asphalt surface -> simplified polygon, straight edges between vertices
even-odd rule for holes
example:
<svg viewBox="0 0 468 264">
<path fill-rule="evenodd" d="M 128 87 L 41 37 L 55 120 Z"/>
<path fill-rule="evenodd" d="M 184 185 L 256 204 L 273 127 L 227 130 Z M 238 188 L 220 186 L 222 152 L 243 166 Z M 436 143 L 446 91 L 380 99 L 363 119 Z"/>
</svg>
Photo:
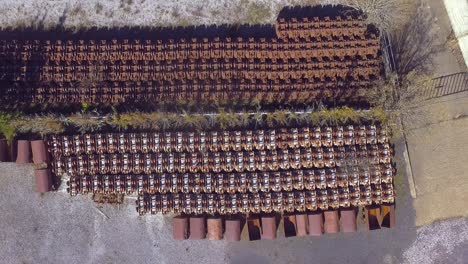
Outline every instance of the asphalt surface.
<svg viewBox="0 0 468 264">
<path fill-rule="evenodd" d="M 33 191 L 33 171 L 30 165 L 18 166 L 12 163 L 1 163 L 0 168 L 0 247 L 0 263 L 176 263 L 333 263 L 445 263 L 449 261 L 456 263 L 465 263 L 467 252 L 463 249 L 468 248 L 468 221 L 464 219 L 446 221 L 418 229 L 414 226 L 414 214 L 411 198 L 405 184 L 398 190 L 397 209 L 397 228 L 350 234 L 325 235 L 321 237 L 287 238 L 279 238 L 274 241 L 245 241 L 237 242 L 215 241 L 172 241 L 171 235 L 170 217 L 154 216 L 139 217 L 135 209 L 134 200 L 126 199 L 125 204 L 120 206 L 98 206 L 87 196 L 70 197 L 66 192 L 62 191 L 40 195 Z"/>
</svg>

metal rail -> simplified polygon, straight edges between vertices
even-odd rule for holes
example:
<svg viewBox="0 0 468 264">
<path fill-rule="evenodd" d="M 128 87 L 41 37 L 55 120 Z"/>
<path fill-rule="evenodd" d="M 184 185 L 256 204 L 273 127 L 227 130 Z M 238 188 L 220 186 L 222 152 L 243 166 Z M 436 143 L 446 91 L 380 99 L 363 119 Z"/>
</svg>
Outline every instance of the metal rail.
<svg viewBox="0 0 468 264">
<path fill-rule="evenodd" d="M 423 96 L 424 100 L 428 100 L 458 93 L 465 91 L 468 91 L 468 72 L 461 72 L 459 73 L 453 74 L 436 78 L 432 80 L 432 84 L 424 91 Z"/>
</svg>

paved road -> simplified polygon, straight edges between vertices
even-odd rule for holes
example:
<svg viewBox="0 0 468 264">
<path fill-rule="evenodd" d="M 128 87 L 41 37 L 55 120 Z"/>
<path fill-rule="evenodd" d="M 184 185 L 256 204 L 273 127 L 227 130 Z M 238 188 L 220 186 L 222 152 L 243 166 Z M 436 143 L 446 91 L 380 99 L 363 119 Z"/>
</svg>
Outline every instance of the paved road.
<svg viewBox="0 0 468 264">
<path fill-rule="evenodd" d="M 301 238 L 281 238 L 275 241 L 265 241 L 229 243 L 224 241 L 187 241 L 177 242 L 171 240 L 169 218 L 158 216 L 138 217 L 132 200 L 127 200 L 125 205 L 119 207 L 106 205 L 98 209 L 88 196 L 72 197 L 63 192 L 51 193 L 40 195 L 33 192 L 33 172 L 30 166 L 17 166 L 11 163 L 0 164 L 0 237 L 0 263 L 187 263 L 191 262 L 206 263 L 399 263 L 440 263 L 450 259 L 461 264 L 466 254 L 461 247 L 468 247 L 468 223 L 467 219 L 447 221 L 420 229 L 414 226 L 414 212 L 411 205 L 411 199 L 406 187 L 398 189 L 397 218 L 398 228 L 351 234 L 328 235 L 318 238 L 311 237 Z"/>
</svg>

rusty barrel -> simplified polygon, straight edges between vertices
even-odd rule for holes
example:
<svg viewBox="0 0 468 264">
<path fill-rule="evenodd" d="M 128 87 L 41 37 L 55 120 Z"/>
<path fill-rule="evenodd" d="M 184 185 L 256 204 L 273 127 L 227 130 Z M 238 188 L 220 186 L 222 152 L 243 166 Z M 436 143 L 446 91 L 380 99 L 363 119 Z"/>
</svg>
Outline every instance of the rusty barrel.
<svg viewBox="0 0 468 264">
<path fill-rule="evenodd" d="M 225 226 L 226 230 L 225 233 L 225 237 L 227 241 L 240 241 L 241 237 L 241 220 L 239 219 L 230 219 L 225 221 Z"/>
<path fill-rule="evenodd" d="M 274 216 L 262 216 L 261 219 L 261 227 L 262 231 L 261 236 L 262 239 L 271 240 L 277 239 L 276 238 L 277 232 L 276 217 Z"/>
<path fill-rule="evenodd" d="M 183 216 L 177 216 L 172 219 L 173 237 L 173 239 L 178 240 L 184 240 L 188 238 L 189 224 L 188 218 Z"/>
<path fill-rule="evenodd" d="M 35 170 L 35 180 L 36 192 L 42 193 L 47 192 L 49 192 L 51 188 L 51 183 L 49 170 L 47 169 L 37 169 L 39 170 Z"/>
<path fill-rule="evenodd" d="M 381 206 L 382 222 L 381 226 L 384 227 L 391 228 L 395 227 L 395 205 L 393 204 L 385 204 Z"/>
<path fill-rule="evenodd" d="M 309 234 L 315 236 L 319 236 L 323 234 L 323 214 L 320 212 L 313 212 L 308 215 L 308 222 Z"/>
<path fill-rule="evenodd" d="M 16 162 L 17 164 L 21 164 L 30 163 L 31 161 L 31 146 L 30 141 L 26 140 L 18 140 L 17 143 L 17 155 Z"/>
<path fill-rule="evenodd" d="M 308 219 L 307 214 L 303 213 L 305 214 L 296 214 L 296 218 L 295 216 L 296 222 L 296 235 L 299 236 L 306 236 L 308 233 Z"/>
<path fill-rule="evenodd" d="M 201 216 L 192 216 L 194 217 L 190 217 L 190 239 L 194 239 L 196 240 L 201 239 L 205 239 L 206 235 L 205 217 Z"/>
<path fill-rule="evenodd" d="M 283 218 L 284 228 L 285 237 L 297 236 L 297 229 L 296 216 L 293 214 L 285 214 Z"/>
<path fill-rule="evenodd" d="M 223 227 L 222 218 L 217 217 L 215 218 L 208 218 L 207 221 L 207 238 L 210 240 L 221 240 L 223 237 Z"/>
<path fill-rule="evenodd" d="M 342 231 L 346 233 L 355 232 L 357 231 L 357 223 L 356 214 L 354 208 L 351 208 L 347 209 L 342 209 L 340 212 L 341 216 L 340 221 L 341 219 L 341 225 Z"/>
<path fill-rule="evenodd" d="M 31 141 L 31 146 L 33 157 L 33 161 L 35 164 L 39 164 L 47 162 L 47 152 L 44 140 L 33 140 L 35 141 Z"/>
<path fill-rule="evenodd" d="M 325 211 L 324 214 L 325 221 L 324 228 L 325 233 L 338 233 L 339 231 L 339 224 L 338 211 L 334 210 L 330 211 Z"/>
</svg>

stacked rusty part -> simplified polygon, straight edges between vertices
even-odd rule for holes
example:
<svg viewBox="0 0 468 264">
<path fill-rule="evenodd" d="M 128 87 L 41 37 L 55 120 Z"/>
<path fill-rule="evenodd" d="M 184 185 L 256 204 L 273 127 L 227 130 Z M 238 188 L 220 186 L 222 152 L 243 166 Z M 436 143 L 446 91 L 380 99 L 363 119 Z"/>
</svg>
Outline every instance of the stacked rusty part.
<svg viewBox="0 0 468 264">
<path fill-rule="evenodd" d="M 349 98 L 356 96 L 356 89 L 368 89 L 372 81 L 379 77 L 381 69 L 380 46 L 378 32 L 370 32 L 362 17 L 340 17 L 280 20 L 275 24 L 277 37 L 261 38 L 235 38 L 225 37 L 158 40 L 148 39 L 76 40 L 1 40 L 0 48 L 0 74 L 12 88 L 0 90 L 2 101 L 7 103 L 12 102 L 60 103 L 65 104 L 86 102 L 114 104 L 160 100 L 189 99 L 247 99 L 271 97 L 278 101 L 304 98 L 331 97 L 335 92 Z"/>
<path fill-rule="evenodd" d="M 276 192 L 253 194 L 210 194 L 212 193 L 188 194 L 171 193 L 163 194 L 150 194 L 144 193 L 138 196 L 137 203 L 137 210 L 141 215 L 148 214 L 165 214 L 173 212 L 189 214 L 193 213 L 198 214 L 206 213 L 223 215 L 240 213 L 245 214 L 250 213 L 291 212 L 297 211 L 302 212 L 320 210 L 331 210 L 341 208 L 346 208 L 363 206 L 375 204 L 378 205 L 376 201 L 368 200 L 364 196 L 355 202 L 350 203 L 340 207 L 339 204 L 333 206 L 332 201 L 328 202 L 327 199 L 331 199 L 334 197 L 318 196 L 316 191 L 294 191 L 292 192 Z"/>
<path fill-rule="evenodd" d="M 180 131 L 159 133 L 102 133 L 66 135 L 51 135 L 48 139 L 49 149 L 55 157 L 80 155 L 85 154 L 119 154 L 128 153 L 135 154 L 182 152 L 194 153 L 207 151 L 216 152 L 240 151 L 292 149 L 301 148 L 339 147 L 371 145 L 379 144 L 383 145 L 388 144 L 388 134 L 386 129 L 375 125 L 363 126 L 349 126 L 323 127 L 305 127 L 247 130 L 233 130 L 190 132 L 184 132 Z"/>
<path fill-rule="evenodd" d="M 269 130 L 190 132 L 91 134 L 64 136 L 49 136 L 48 147 L 52 157 L 53 172 L 59 177 L 66 174 L 70 177 L 69 190 L 71 195 L 91 193 L 139 194 L 138 212 L 155 214 L 172 212 L 222 214 L 273 212 L 315 210 L 320 209 L 324 210 L 394 202 L 393 180 L 394 170 L 391 163 L 392 151 L 385 130 L 377 126 L 315 127 L 281 128 Z"/>
</svg>

